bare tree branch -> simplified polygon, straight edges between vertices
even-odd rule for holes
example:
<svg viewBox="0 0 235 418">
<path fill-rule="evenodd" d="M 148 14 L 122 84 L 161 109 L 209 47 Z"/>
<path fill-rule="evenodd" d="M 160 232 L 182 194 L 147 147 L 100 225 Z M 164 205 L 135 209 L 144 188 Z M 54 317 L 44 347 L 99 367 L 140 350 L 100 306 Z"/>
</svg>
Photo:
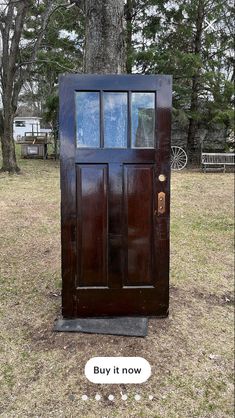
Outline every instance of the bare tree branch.
<svg viewBox="0 0 235 418">
<path fill-rule="evenodd" d="M 50 63 L 55 64 L 61 68 L 65 70 L 67 70 L 73 72 L 77 72 L 77 68 L 76 67 L 72 68 L 65 66 L 56 61 L 50 60 L 36 59 L 34 60 L 22 62 L 18 65 L 18 68 L 21 67 L 38 63 Z"/>
<path fill-rule="evenodd" d="M 29 5 L 29 1 L 21 1 L 17 6 L 17 14 L 15 18 L 15 23 L 14 32 L 11 43 L 9 59 L 9 70 L 13 72 L 14 68 L 18 54 L 19 50 L 19 45 L 21 37 L 24 21 L 27 9 Z"/>
</svg>

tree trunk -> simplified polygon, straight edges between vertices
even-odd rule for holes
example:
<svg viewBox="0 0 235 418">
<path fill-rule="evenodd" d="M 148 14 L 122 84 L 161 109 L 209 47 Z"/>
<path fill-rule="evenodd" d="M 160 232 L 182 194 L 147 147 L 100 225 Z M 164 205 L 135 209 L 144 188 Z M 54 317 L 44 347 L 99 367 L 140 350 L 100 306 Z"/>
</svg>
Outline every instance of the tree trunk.
<svg viewBox="0 0 235 418">
<path fill-rule="evenodd" d="M 8 77 L 5 82 L 2 86 L 2 97 L 3 105 L 2 124 L 3 126 L 1 138 L 2 158 L 2 166 L 0 171 L 5 171 L 11 173 L 19 173 L 20 169 L 17 164 L 16 157 L 15 148 L 15 144 L 13 136 L 13 126 L 14 118 L 16 110 L 16 106 L 14 102 L 14 98 L 13 83 L 9 73 Z"/>
<path fill-rule="evenodd" d="M 2 157 L 2 167 L 0 171 L 5 171 L 11 173 L 19 173 L 20 170 L 17 164 L 16 159 L 15 149 L 15 145 L 13 137 L 13 125 L 14 115 L 12 115 L 11 111 L 7 111 L 9 112 L 5 112 L 3 120 L 3 131 L 1 139 Z"/>
<path fill-rule="evenodd" d="M 198 147 L 196 143 L 196 137 L 198 129 L 198 121 L 196 117 L 196 113 L 198 112 L 199 103 L 198 102 L 199 87 L 200 77 L 200 68 L 198 68 L 196 73 L 192 76 L 192 89 L 191 94 L 190 113 L 189 126 L 188 130 L 187 147 L 189 161 L 191 164 L 194 160 L 198 150 Z M 196 30 L 194 44 L 194 54 L 199 56 L 201 52 L 202 40 L 202 31 L 204 16 L 204 4 L 203 0 L 198 0 L 198 6 L 196 24 Z"/>
<path fill-rule="evenodd" d="M 109 73 L 121 73 L 125 71 L 125 43 L 124 20 L 124 0 L 86 0 L 85 5 L 85 18 L 86 22 L 85 39 L 84 72 L 87 73 L 98 73 L 102 74 Z"/>
<path fill-rule="evenodd" d="M 0 171 L 6 171 L 10 173 L 19 173 L 20 169 L 17 164 L 16 157 L 15 148 L 15 144 L 13 136 L 13 125 L 15 113 L 17 108 L 17 104 L 18 94 L 21 87 L 21 83 L 15 83 L 15 86 L 13 88 L 13 79 L 12 75 L 9 70 L 8 74 L 3 77 L 2 90 L 2 94 L 3 110 L 2 119 L 3 131 L 1 137 L 2 159 L 2 166 Z"/>
<path fill-rule="evenodd" d="M 133 55 L 132 57 L 133 51 L 132 41 L 133 23 L 133 0 L 127 0 L 126 6 L 125 8 L 126 28 L 126 69 L 127 73 L 132 73 Z"/>
<path fill-rule="evenodd" d="M 1 23 L 0 28 L 2 39 L 2 60 L 1 77 L 2 91 L 3 113 L 3 131 L 1 139 L 2 153 L 2 157 L 3 159 L 1 171 L 7 171 L 10 173 L 18 173 L 20 170 L 16 163 L 15 145 L 13 137 L 13 125 L 14 117 L 17 107 L 17 103 L 18 97 L 22 84 L 21 80 L 16 77 L 17 70 L 16 68 L 16 64 L 19 53 L 20 40 L 27 8 L 29 5 L 28 1 L 21 1 L 15 2 L 11 1 L 6 9 L 6 13 L 4 17 L 4 27 Z"/>
</svg>

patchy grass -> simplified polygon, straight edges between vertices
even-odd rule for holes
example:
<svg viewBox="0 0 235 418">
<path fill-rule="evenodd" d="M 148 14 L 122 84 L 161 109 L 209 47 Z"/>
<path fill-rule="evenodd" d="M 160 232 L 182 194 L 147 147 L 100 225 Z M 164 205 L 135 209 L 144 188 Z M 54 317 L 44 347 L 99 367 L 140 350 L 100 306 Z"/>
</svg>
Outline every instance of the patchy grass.
<svg viewBox="0 0 235 418">
<path fill-rule="evenodd" d="M 233 228 L 233 175 L 192 172 L 173 173 L 172 180 L 171 275 L 171 297 L 169 318 L 163 320 L 151 319 L 146 339 L 78 334 L 53 333 L 52 328 L 54 320 L 60 312 L 60 217 L 59 164 L 52 161 L 25 160 L 20 162 L 23 174 L 16 176 L 0 175 L 0 212 L 1 226 L 0 233 L 1 339 L 0 353 L 1 371 L 0 389 L 1 393 L 0 416 L 6 418 L 17 417 L 94 418 L 115 417 L 194 418 L 224 418 L 233 416 Z M 144 356 L 152 365 L 152 377 L 143 385 L 95 385 L 87 381 L 84 375 L 85 362 L 93 356 Z M 121 392 L 128 395 L 128 401 L 121 400 Z M 89 400 L 81 401 L 82 394 L 88 394 Z M 94 399 L 97 393 L 102 396 L 101 402 Z M 115 396 L 114 402 L 107 399 L 110 393 Z M 136 393 L 142 397 L 138 402 L 134 398 Z M 147 398 L 153 394 L 153 401 Z"/>
</svg>

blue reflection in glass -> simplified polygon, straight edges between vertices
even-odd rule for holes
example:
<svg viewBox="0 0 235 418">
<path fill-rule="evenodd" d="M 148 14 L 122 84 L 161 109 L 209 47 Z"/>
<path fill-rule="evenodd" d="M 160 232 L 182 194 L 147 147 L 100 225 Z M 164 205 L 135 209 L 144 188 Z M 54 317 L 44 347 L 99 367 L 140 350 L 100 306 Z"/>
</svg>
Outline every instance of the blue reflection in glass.
<svg viewBox="0 0 235 418">
<path fill-rule="evenodd" d="M 155 93 L 136 92 L 132 94 L 131 106 L 132 110 L 132 147 L 151 148 L 155 146 L 154 134 L 155 128 Z"/>
<path fill-rule="evenodd" d="M 99 92 L 76 92 L 76 111 L 77 129 L 76 133 L 77 137 L 77 147 L 85 147 L 100 148 L 100 101 Z"/>
<path fill-rule="evenodd" d="M 111 92 L 103 92 L 104 112 L 104 148 L 123 148 L 127 147 L 127 93 Z"/>
</svg>

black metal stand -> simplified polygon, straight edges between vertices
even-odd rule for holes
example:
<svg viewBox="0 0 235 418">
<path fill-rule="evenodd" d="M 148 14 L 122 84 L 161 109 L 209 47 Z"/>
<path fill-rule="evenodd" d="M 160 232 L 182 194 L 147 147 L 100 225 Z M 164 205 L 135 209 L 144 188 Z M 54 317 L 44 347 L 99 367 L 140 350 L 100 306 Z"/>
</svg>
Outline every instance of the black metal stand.
<svg viewBox="0 0 235 418">
<path fill-rule="evenodd" d="M 63 332 L 75 332 L 84 333 L 105 334 L 125 336 L 145 337 L 147 335 L 148 323 L 148 318 L 144 317 L 114 317 L 110 318 L 87 318 L 65 319 L 59 319 L 55 321 L 54 331 Z"/>
</svg>

